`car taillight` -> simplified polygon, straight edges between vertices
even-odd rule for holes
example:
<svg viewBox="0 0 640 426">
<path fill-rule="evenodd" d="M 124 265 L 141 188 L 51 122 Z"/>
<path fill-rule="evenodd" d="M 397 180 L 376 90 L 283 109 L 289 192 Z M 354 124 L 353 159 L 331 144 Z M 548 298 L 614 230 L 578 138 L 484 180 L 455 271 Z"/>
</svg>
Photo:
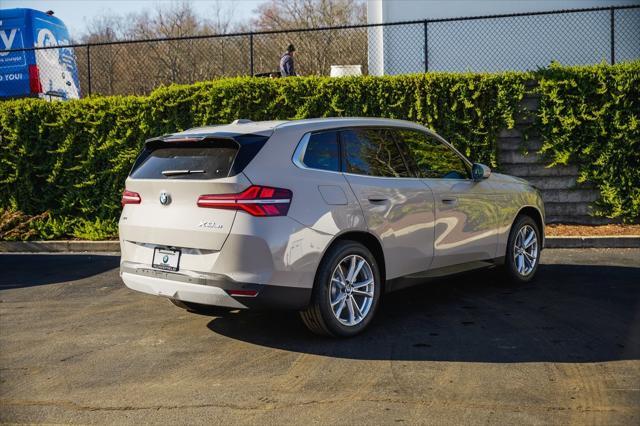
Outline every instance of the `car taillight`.
<svg viewBox="0 0 640 426">
<path fill-rule="evenodd" d="M 39 74 L 39 69 L 37 65 L 33 64 L 28 66 L 29 81 L 30 89 L 31 94 L 39 94 L 43 92 L 43 90 Z"/>
<path fill-rule="evenodd" d="M 287 214 L 292 198 L 292 192 L 287 189 L 269 187 L 253 185 L 240 193 L 234 194 L 220 194 L 202 195 L 198 198 L 197 203 L 198 207 L 224 209 L 242 210 L 254 216 L 283 216 Z"/>
<path fill-rule="evenodd" d="M 141 198 L 139 194 L 128 190 L 124 190 L 122 196 L 121 200 L 121 204 L 124 208 L 124 205 L 129 204 L 140 204 L 141 202 Z"/>
</svg>

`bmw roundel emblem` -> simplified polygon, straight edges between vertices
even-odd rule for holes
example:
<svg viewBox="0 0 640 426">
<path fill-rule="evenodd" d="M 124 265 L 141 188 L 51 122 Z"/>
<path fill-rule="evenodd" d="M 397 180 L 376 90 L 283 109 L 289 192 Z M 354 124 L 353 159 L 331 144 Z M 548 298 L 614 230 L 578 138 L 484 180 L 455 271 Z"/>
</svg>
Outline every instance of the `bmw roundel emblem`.
<svg viewBox="0 0 640 426">
<path fill-rule="evenodd" d="M 160 193 L 160 195 L 159 199 L 161 204 L 166 206 L 166 205 L 170 204 L 171 200 L 171 198 L 169 194 L 166 192 L 164 191 Z"/>
</svg>

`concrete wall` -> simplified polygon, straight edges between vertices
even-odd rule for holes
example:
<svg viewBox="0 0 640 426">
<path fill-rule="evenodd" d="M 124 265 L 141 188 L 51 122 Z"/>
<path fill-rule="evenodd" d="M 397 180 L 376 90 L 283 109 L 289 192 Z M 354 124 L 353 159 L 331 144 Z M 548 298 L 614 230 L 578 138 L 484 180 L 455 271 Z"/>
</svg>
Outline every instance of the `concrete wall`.
<svg viewBox="0 0 640 426">
<path fill-rule="evenodd" d="M 610 60 L 610 11 L 579 13 L 432 23 L 428 24 L 428 67 L 430 71 L 482 71 L 527 70 L 545 67 L 553 60 L 569 65 L 597 63 Z M 640 0 L 512 1 L 451 1 L 369 0 L 367 4 L 367 23 L 378 23 L 539 11 L 619 5 L 640 4 Z M 399 26 L 369 28 L 369 73 L 375 75 L 425 72 L 424 24 Z M 640 9 L 616 11 L 616 62 L 640 57 Z"/>
<path fill-rule="evenodd" d="M 542 141 L 534 135 L 525 141 L 523 137 L 524 130 L 532 124 L 532 118 L 518 118 L 514 129 L 503 130 L 500 134 L 497 142 L 499 171 L 508 174 L 526 179 L 540 190 L 545 203 L 546 217 L 546 223 L 602 224 L 613 222 L 608 219 L 591 216 L 591 204 L 599 198 L 599 191 L 588 183 L 582 184 L 577 184 L 578 168 L 575 164 L 550 168 L 545 167 L 549 162 L 536 153 L 542 146 Z M 523 99 L 522 104 L 526 110 L 535 111 L 538 106 L 538 97 L 529 95 Z"/>
</svg>

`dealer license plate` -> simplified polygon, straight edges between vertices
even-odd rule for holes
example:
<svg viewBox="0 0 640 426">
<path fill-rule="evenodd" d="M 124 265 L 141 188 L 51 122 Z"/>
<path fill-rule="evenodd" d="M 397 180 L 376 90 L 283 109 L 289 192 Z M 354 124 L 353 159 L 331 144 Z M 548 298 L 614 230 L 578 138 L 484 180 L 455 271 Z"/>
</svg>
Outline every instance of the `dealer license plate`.
<svg viewBox="0 0 640 426">
<path fill-rule="evenodd" d="M 155 268 L 170 271 L 177 271 L 179 267 L 180 254 L 181 254 L 180 250 L 174 250 L 162 248 L 155 248 L 154 250 L 152 266 Z"/>
</svg>

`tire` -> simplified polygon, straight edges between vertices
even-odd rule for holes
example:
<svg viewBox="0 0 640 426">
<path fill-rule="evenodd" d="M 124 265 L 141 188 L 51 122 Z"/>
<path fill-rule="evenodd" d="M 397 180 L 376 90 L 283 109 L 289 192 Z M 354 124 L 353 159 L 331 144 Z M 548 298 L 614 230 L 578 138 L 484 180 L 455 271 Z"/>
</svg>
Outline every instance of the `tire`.
<svg viewBox="0 0 640 426">
<path fill-rule="evenodd" d="M 338 337 L 350 337 L 360 333 L 370 324 L 378 307 L 382 288 L 382 283 L 379 266 L 370 251 L 362 244 L 352 241 L 339 241 L 328 250 L 320 264 L 315 279 L 311 303 L 308 308 L 300 312 L 300 316 L 309 330 L 317 334 Z M 348 280 L 351 269 L 358 271 L 355 279 Z M 353 281 L 360 286 L 355 287 Z"/>
<path fill-rule="evenodd" d="M 536 273 L 539 265 L 541 250 L 541 239 L 539 226 L 530 216 L 522 215 L 517 217 L 511 229 L 508 241 L 503 270 L 506 279 L 509 283 L 516 284 L 529 282 L 534 279 Z M 523 243 L 530 238 L 532 232 L 536 239 L 527 242 L 528 246 L 523 246 Z"/>
</svg>

